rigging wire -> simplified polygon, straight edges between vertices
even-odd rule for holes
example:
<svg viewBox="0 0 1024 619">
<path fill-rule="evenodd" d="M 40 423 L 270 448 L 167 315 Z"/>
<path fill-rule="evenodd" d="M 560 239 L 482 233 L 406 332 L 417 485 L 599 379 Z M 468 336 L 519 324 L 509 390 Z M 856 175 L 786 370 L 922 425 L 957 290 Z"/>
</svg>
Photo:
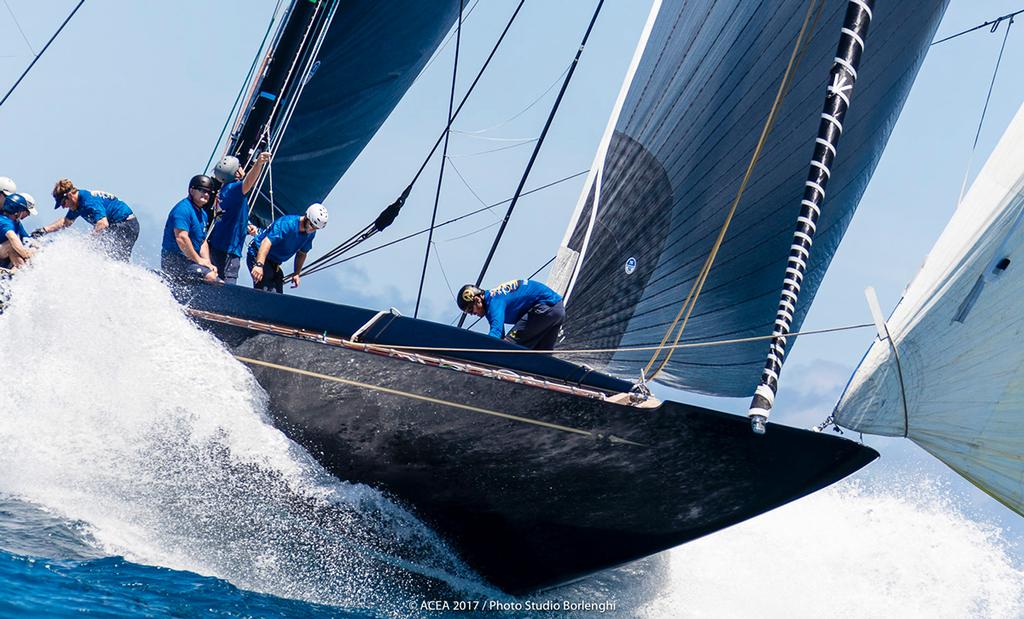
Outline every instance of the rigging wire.
<svg viewBox="0 0 1024 619">
<path fill-rule="evenodd" d="M 311 274 L 386 248 L 428 232 L 428 227 L 418 231 L 350 256 L 343 258 L 339 257 L 332 262 L 320 264 L 316 268 L 303 269 L 303 276 L 307 277 Z M 464 214 L 436 225 L 435 229 L 442 227 L 510 202 L 511 198 L 504 200 Z M 590 170 L 584 170 L 538 187 L 523 193 L 523 196 L 529 195 L 573 179 L 588 173 Z"/>
<path fill-rule="evenodd" d="M 973 27 L 933 42 L 929 46 L 934 46 L 956 38 L 987 26 L 992 26 L 990 32 L 995 32 L 1000 22 L 1008 19 L 1012 20 L 1012 18 L 1019 14 L 1024 13 L 1024 9 L 1022 9 L 985 22 Z"/>
<path fill-rule="evenodd" d="M 442 43 L 437 48 L 420 71 L 413 83 L 422 75 L 426 73 L 427 69 L 440 57 L 447 46 L 456 35 L 455 28 L 451 28 L 446 35 Z M 465 12 L 460 21 L 462 25 L 467 21 L 479 4 L 479 0 L 476 0 Z"/>
<path fill-rule="evenodd" d="M 963 200 L 967 188 L 967 184 L 977 147 L 983 125 L 1003 56 L 1007 40 L 1012 26 L 1014 22 L 1014 14 L 1010 14 L 1007 26 L 997 59 L 995 65 L 983 108 L 968 160 L 957 204 L 959 205 Z M 990 32 L 995 32 L 999 24 L 1004 18 L 999 18 L 994 24 Z"/>
<path fill-rule="evenodd" d="M 306 273 L 336 259 L 391 224 L 398 215 L 418 179 L 451 127 L 451 123 L 457 118 L 502 43 L 526 0 L 520 0 L 516 8 L 466 92 L 452 115 L 451 120 L 436 141 L 410 182 L 397 199 L 380 213 L 375 221 L 345 241 L 310 263 Z"/>
<path fill-rule="evenodd" d="M 28 38 L 16 16 L 8 1 L 9 0 L 4 0 L 4 3 L 22 37 L 33 56 L 37 54 L 36 53 L 31 44 Z"/>
<path fill-rule="evenodd" d="M 539 138 L 530 138 L 518 143 L 481 151 L 469 153 L 458 153 L 447 156 L 450 158 L 463 158 L 477 156 L 512 149 L 525 145 L 538 142 Z"/>
<path fill-rule="evenodd" d="M 478 134 L 486 133 L 495 129 L 500 128 L 515 120 L 528 111 L 543 99 L 564 77 L 566 72 L 568 72 L 570 67 L 568 65 L 544 91 L 517 113 L 510 117 L 496 124 L 482 129 L 474 130 L 452 130 L 457 133 L 472 136 L 478 136 Z M 478 139 L 489 139 L 496 140 L 502 138 L 485 138 L 481 137 Z"/>
<path fill-rule="evenodd" d="M 734 200 L 699 275 L 696 279 L 677 315 L 666 331 L 659 345 L 664 346 L 678 323 L 680 325 L 672 346 L 678 344 L 723 241 L 728 228 L 741 200 L 763 148 L 772 129 L 779 109 L 802 57 L 806 42 L 805 35 L 815 29 L 825 3 L 818 5 L 818 0 L 810 0 L 805 18 L 794 45 L 791 55 L 774 100 L 751 158 Z M 665 356 L 655 369 L 654 365 L 662 351 L 656 349 L 640 375 L 647 380 L 653 380 L 669 361 L 675 348 L 669 347 Z"/>
<path fill-rule="evenodd" d="M 452 287 L 449 279 L 443 266 L 436 243 L 434 243 L 434 256 L 450 294 L 453 297 L 455 297 L 455 293 Z"/>
<path fill-rule="evenodd" d="M 488 206 L 486 202 L 479 195 L 469 183 L 462 173 L 458 169 L 450 159 L 450 157 L 447 157 L 449 167 L 450 166 L 466 187 L 479 203 L 485 206 Z M 492 212 L 497 219 L 498 215 Z"/>
<path fill-rule="evenodd" d="M 657 345 L 627 346 L 612 348 L 592 348 L 545 350 L 521 349 L 464 348 L 452 347 L 437 347 L 387 344 L 388 348 L 407 351 L 418 351 L 507 354 L 528 355 L 563 355 L 602 354 L 653 351 L 670 348 L 674 350 L 680 349 L 703 348 L 740 344 L 773 339 L 774 335 L 763 335 L 738 338 L 681 343 L 676 343 L 662 347 Z M 788 337 L 826 334 L 851 330 L 875 327 L 874 322 L 803 331 L 787 334 Z M 477 322 L 483 318 L 479 317 Z"/>
<path fill-rule="evenodd" d="M 560 89 L 515 192 L 475 283 L 479 287 L 491 262 L 520 196 L 553 121 L 584 50 L 605 1 L 599 0 L 583 37 L 567 72 Z M 460 321 L 458 326 L 462 328 L 465 316 Z"/>
<path fill-rule="evenodd" d="M 80 0 L 60 26 L 43 47 L 38 54 L 36 54 L 31 62 L 17 80 L 0 101 L 0 108 L 3 105 L 27 75 L 57 37 L 62 31 L 85 2 L 85 0 Z"/>
<path fill-rule="evenodd" d="M 450 137 L 456 89 L 457 85 L 458 64 L 461 40 L 462 21 L 462 13 L 464 6 L 464 1 L 460 0 L 459 15 L 456 31 L 456 40 L 448 112 L 441 159 L 439 169 L 439 173 L 427 242 L 414 312 L 414 319 L 418 316 L 430 253 L 433 242 L 433 235 L 442 187 Z"/>
</svg>

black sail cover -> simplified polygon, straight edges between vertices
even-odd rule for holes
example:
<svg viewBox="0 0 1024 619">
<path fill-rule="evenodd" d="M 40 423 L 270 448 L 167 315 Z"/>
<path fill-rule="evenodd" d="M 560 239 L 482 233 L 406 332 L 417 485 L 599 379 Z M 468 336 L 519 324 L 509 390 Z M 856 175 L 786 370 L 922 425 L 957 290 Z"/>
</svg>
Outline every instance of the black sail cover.
<svg viewBox="0 0 1024 619">
<path fill-rule="evenodd" d="M 310 203 L 323 201 L 395 107 L 457 19 L 459 0 L 342 0 L 328 30 L 316 62 L 305 78 L 306 83 L 273 161 L 272 177 L 274 204 L 282 212 L 293 214 L 302 213 Z M 254 210 L 257 215 L 266 218 L 270 212 L 267 198 L 271 183 L 265 182 Z"/>
<path fill-rule="evenodd" d="M 549 280 L 553 288 L 569 292 L 563 349 L 657 346 L 676 317 L 713 246 L 747 169 L 808 10 L 808 2 L 736 0 L 701 2 L 666 0 L 660 3 L 643 52 L 623 87 L 622 106 L 614 113 Z M 769 335 L 772 329 L 829 75 L 848 1 L 827 0 L 799 56 L 792 83 L 680 341 L 686 343 Z M 818 227 L 793 326 L 797 331 L 878 161 L 946 6 L 943 0 L 877 2 L 860 71 Z M 766 341 L 721 346 L 677 349 L 656 380 L 670 386 L 718 396 L 749 396 L 759 378 L 767 351 Z M 653 353 L 634 351 L 578 358 L 624 377 L 637 378 Z"/>
</svg>

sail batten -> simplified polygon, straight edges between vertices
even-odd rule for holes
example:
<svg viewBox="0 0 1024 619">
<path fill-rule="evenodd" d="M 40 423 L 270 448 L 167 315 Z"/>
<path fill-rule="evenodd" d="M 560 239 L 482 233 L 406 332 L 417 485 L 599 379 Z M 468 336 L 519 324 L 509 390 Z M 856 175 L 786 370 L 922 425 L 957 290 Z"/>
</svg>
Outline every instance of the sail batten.
<svg viewBox="0 0 1024 619">
<path fill-rule="evenodd" d="M 571 298 L 567 301 L 566 348 L 617 348 L 659 344 L 702 269 L 750 161 L 808 10 L 805 3 L 735 2 L 698 3 L 663 0 L 635 74 L 627 82 L 625 100 L 590 181 L 586 183 L 560 254 L 577 261 Z M 796 69 L 766 142 L 679 342 L 691 342 L 770 334 L 819 120 L 821 102 L 845 12 L 846 1 L 824 0 L 796 62 Z M 877 7 L 871 47 L 864 54 L 858 100 L 844 124 L 844 149 L 832 168 L 830 208 L 817 224 L 816 253 L 809 261 L 792 328 L 798 329 L 883 149 L 945 7 L 945 0 L 916 0 Z M 677 350 L 657 378 L 667 385 L 720 396 L 750 395 L 764 362 L 762 342 L 704 349 Z M 634 379 L 651 355 L 625 351 L 596 360 L 589 354 L 585 362 Z"/>
</svg>

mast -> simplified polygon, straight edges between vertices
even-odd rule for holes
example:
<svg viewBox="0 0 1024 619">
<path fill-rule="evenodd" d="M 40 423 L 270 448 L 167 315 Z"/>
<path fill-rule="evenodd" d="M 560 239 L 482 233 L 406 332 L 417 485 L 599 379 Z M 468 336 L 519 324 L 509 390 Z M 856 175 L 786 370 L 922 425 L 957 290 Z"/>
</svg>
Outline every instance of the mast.
<svg viewBox="0 0 1024 619">
<path fill-rule="evenodd" d="M 254 82 L 254 88 L 247 106 L 240 114 L 236 129 L 229 140 L 227 152 L 238 157 L 243 165 L 247 165 L 259 151 L 267 147 L 274 127 L 282 116 L 280 112 L 295 85 L 299 83 L 301 60 L 309 54 L 327 22 L 326 0 L 294 0 L 286 13 L 273 45 L 267 55 L 261 75 Z"/>
<path fill-rule="evenodd" d="M 748 413 L 753 431 L 759 434 L 765 433 L 765 424 L 773 406 L 786 349 L 787 339 L 796 309 L 800 287 L 804 277 L 812 243 L 843 126 L 842 124 L 848 109 L 872 14 L 874 0 L 849 0 L 836 56 L 834 60 L 812 159 L 787 264 L 784 281 L 767 358 L 760 383 L 756 388 Z"/>
</svg>

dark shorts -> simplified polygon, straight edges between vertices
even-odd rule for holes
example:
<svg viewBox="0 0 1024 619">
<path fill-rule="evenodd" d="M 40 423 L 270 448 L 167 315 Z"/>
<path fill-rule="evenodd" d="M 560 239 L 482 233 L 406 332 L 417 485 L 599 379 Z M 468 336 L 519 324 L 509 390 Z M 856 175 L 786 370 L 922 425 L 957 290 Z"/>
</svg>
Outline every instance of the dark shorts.
<svg viewBox="0 0 1024 619">
<path fill-rule="evenodd" d="M 117 260 L 129 261 L 140 230 L 137 218 L 133 217 L 124 221 L 109 225 L 103 233 L 101 238 L 105 244 L 110 255 Z"/>
<path fill-rule="evenodd" d="M 209 249 L 211 261 L 217 269 L 219 275 L 226 283 L 233 284 L 237 283 L 238 274 L 240 269 L 241 257 L 225 252 L 211 246 Z"/>
<path fill-rule="evenodd" d="M 259 283 L 254 282 L 253 287 L 260 290 L 265 290 L 279 293 L 283 293 L 284 279 L 284 273 L 279 264 L 268 258 L 264 261 L 263 272 L 263 277 Z M 251 252 L 246 255 L 247 268 L 251 272 L 255 264 L 255 260 L 256 256 Z"/>
<path fill-rule="evenodd" d="M 190 261 L 181 254 L 166 252 L 161 253 L 161 270 L 173 280 L 184 282 L 189 282 L 204 281 L 205 277 L 212 271 L 209 268 Z"/>
<path fill-rule="evenodd" d="M 554 305 L 537 304 L 518 320 L 508 334 L 509 338 L 519 344 L 535 350 L 553 350 L 559 334 L 560 328 L 565 318 L 564 304 L 561 301 Z"/>
</svg>

